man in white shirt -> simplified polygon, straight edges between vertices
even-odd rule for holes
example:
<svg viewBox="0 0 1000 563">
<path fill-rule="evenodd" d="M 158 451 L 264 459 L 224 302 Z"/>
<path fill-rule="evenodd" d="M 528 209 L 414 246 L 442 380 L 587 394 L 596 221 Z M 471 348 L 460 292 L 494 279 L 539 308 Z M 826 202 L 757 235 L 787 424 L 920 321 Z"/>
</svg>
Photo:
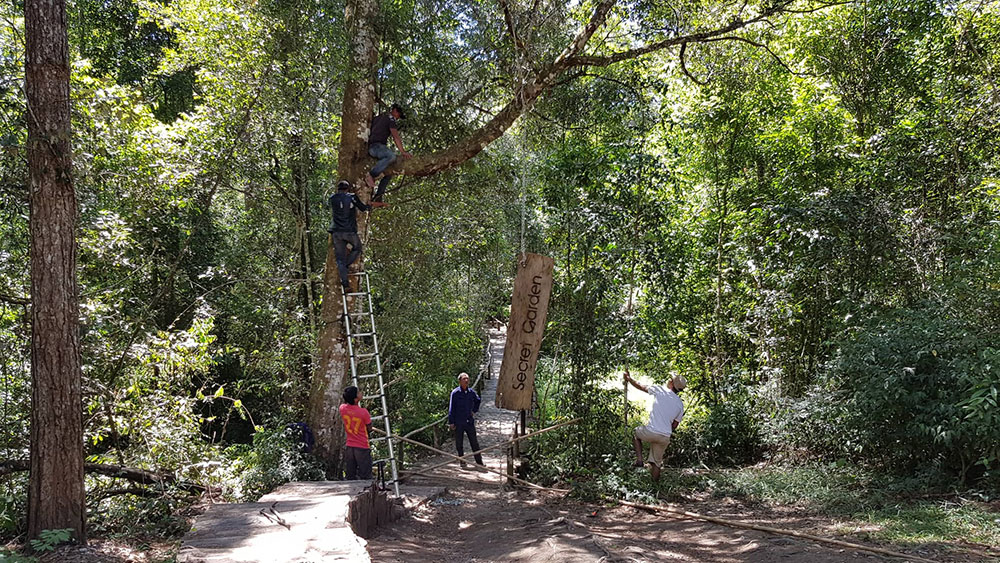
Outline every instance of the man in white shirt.
<svg viewBox="0 0 1000 563">
<path fill-rule="evenodd" d="M 625 380 L 636 388 L 653 396 L 653 402 L 648 425 L 636 427 L 634 434 L 634 444 L 636 456 L 636 467 L 642 467 L 642 442 L 650 442 L 648 461 L 651 465 L 651 477 L 655 482 L 660 476 L 664 452 L 670 441 L 673 432 L 682 420 L 684 411 L 683 404 L 678 394 L 686 387 L 686 379 L 677 373 L 671 377 L 666 387 L 656 384 L 647 386 L 635 381 L 626 369 L 624 373 Z"/>
</svg>

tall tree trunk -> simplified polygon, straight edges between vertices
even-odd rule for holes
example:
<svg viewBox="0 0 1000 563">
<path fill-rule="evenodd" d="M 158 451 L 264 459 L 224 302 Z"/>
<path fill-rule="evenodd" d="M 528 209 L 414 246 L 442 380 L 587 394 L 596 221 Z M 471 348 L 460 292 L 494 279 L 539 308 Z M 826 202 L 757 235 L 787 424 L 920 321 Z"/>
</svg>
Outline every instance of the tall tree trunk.
<svg viewBox="0 0 1000 563">
<path fill-rule="evenodd" d="M 341 288 L 333 246 L 328 244 L 324 275 L 324 293 L 319 324 L 319 363 L 313 378 L 309 409 L 309 423 L 314 432 L 316 444 L 316 453 L 325 464 L 328 476 L 340 474 L 341 452 L 345 438 L 338 409 L 342 392 L 350 378 L 349 355 L 341 318 L 342 313 Z M 377 12 L 377 0 L 348 0 L 344 11 L 351 43 L 349 51 L 348 80 L 345 89 L 342 113 L 341 142 L 338 157 L 338 178 L 349 180 L 359 187 L 361 199 L 370 201 L 371 190 L 364 181 L 368 163 L 367 142 L 374 105 L 375 67 L 377 60 L 376 39 L 374 30 Z M 359 233 L 367 230 L 367 216 L 359 213 L 358 222 Z M 351 270 L 355 271 L 363 266 L 363 255 Z"/>
<path fill-rule="evenodd" d="M 76 205 L 71 166 L 68 38 L 64 0 L 27 0 L 25 5 L 26 49 L 25 73 L 28 114 L 28 157 L 30 196 L 32 329 L 32 396 L 28 525 L 29 538 L 36 538 L 45 529 L 72 529 L 77 542 L 85 543 L 85 508 L 80 349 L 78 330 L 78 298 L 75 233 Z"/>
</svg>

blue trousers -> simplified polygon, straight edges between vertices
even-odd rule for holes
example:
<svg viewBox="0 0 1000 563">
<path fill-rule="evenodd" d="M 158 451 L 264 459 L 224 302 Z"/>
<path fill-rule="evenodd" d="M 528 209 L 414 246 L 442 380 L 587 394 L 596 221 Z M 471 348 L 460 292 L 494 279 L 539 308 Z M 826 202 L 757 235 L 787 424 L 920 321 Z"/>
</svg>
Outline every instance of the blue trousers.
<svg viewBox="0 0 1000 563">
<path fill-rule="evenodd" d="M 396 153 L 385 144 L 379 143 L 374 143 L 369 146 L 368 153 L 371 156 L 379 160 L 370 172 L 371 178 L 376 178 L 389 166 L 396 160 Z M 391 178 L 387 176 L 381 179 L 375 193 L 372 198 L 373 201 L 381 201 L 387 186 Z"/>
</svg>

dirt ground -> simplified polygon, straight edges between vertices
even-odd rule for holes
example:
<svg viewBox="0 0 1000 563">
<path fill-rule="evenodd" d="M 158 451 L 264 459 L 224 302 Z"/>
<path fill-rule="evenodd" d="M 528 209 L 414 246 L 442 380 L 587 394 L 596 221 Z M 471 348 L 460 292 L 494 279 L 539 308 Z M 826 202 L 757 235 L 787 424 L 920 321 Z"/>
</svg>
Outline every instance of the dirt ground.
<svg viewBox="0 0 1000 563">
<path fill-rule="evenodd" d="M 548 563 L 677 561 L 715 563 L 736 563 L 792 562 L 827 563 L 849 561 L 907 561 L 766 532 L 733 528 L 712 523 L 652 513 L 629 507 L 604 507 L 567 500 L 558 495 L 503 491 L 494 486 L 464 485 L 451 481 L 447 495 L 418 507 L 410 516 L 389 526 L 368 543 L 372 562 L 435 563 L 439 562 L 542 561 Z M 831 530 L 841 523 L 805 514 L 746 508 L 735 503 L 716 500 L 683 505 L 684 510 L 717 517 L 787 529 L 906 553 L 925 559 L 952 563 L 994 560 L 975 553 L 960 553 L 952 546 L 904 546 L 876 545 L 856 538 L 839 536 Z"/>
<path fill-rule="evenodd" d="M 436 563 L 440 562 L 537 561 L 548 563 L 677 561 L 715 563 L 737 563 L 791 562 L 826 563 L 849 561 L 906 561 L 790 537 L 644 511 L 629 507 L 589 505 L 566 499 L 561 494 L 503 490 L 499 474 L 461 469 L 454 464 L 430 471 L 428 476 L 410 476 L 408 483 L 448 487 L 447 495 L 423 504 L 402 521 L 394 523 L 369 542 L 369 553 L 374 562 Z M 851 527 L 831 519 L 790 510 L 773 510 L 717 499 L 690 500 L 678 508 L 708 516 L 797 531 L 902 552 L 933 561 L 962 563 L 993 560 L 978 553 L 957 553 L 954 546 L 876 546 L 859 538 L 838 536 Z M 496 378 L 487 379 L 476 424 L 482 448 L 503 441 L 513 433 L 516 414 L 494 408 Z M 505 337 L 502 329 L 490 331 L 494 375 L 499 371 Z M 487 466 L 503 472 L 506 462 L 498 450 L 484 455 Z M 419 464 L 425 468 L 449 459 L 438 455 Z M 455 445 L 449 442 L 443 449 L 453 451 Z M 968 546 L 981 552 L 983 547 Z"/>
</svg>

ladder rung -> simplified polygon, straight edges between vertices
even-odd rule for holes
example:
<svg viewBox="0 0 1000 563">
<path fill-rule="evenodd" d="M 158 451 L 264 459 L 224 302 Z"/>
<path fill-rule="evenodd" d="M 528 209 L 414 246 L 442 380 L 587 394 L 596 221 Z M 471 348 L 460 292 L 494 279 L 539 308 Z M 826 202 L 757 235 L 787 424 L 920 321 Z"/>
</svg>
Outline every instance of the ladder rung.
<svg viewBox="0 0 1000 563">
<path fill-rule="evenodd" d="M 366 271 L 360 271 L 358 272 L 351 273 L 348 275 L 353 276 L 366 276 L 368 275 Z"/>
<path fill-rule="evenodd" d="M 386 436 L 381 436 L 373 438 L 372 438 L 368 441 L 373 442 L 377 442 L 382 441 L 388 439 Z"/>
<path fill-rule="evenodd" d="M 347 296 L 357 296 L 368 295 L 368 292 L 351 292 L 347 293 Z"/>
<path fill-rule="evenodd" d="M 379 354 L 375 353 L 366 353 L 362 354 L 356 354 L 354 357 L 359 360 L 367 360 L 375 357 Z"/>
<path fill-rule="evenodd" d="M 366 374 L 357 376 L 357 379 L 368 379 L 376 377 L 380 375 L 381 374 L 375 373 L 371 374 Z"/>
<path fill-rule="evenodd" d="M 373 336 L 376 334 L 373 332 L 368 332 L 364 333 L 356 333 L 349 335 L 352 337 L 364 337 Z"/>
<path fill-rule="evenodd" d="M 384 419 L 385 417 L 384 413 L 383 415 L 380 415 L 372 416 L 372 421 Z"/>
</svg>

